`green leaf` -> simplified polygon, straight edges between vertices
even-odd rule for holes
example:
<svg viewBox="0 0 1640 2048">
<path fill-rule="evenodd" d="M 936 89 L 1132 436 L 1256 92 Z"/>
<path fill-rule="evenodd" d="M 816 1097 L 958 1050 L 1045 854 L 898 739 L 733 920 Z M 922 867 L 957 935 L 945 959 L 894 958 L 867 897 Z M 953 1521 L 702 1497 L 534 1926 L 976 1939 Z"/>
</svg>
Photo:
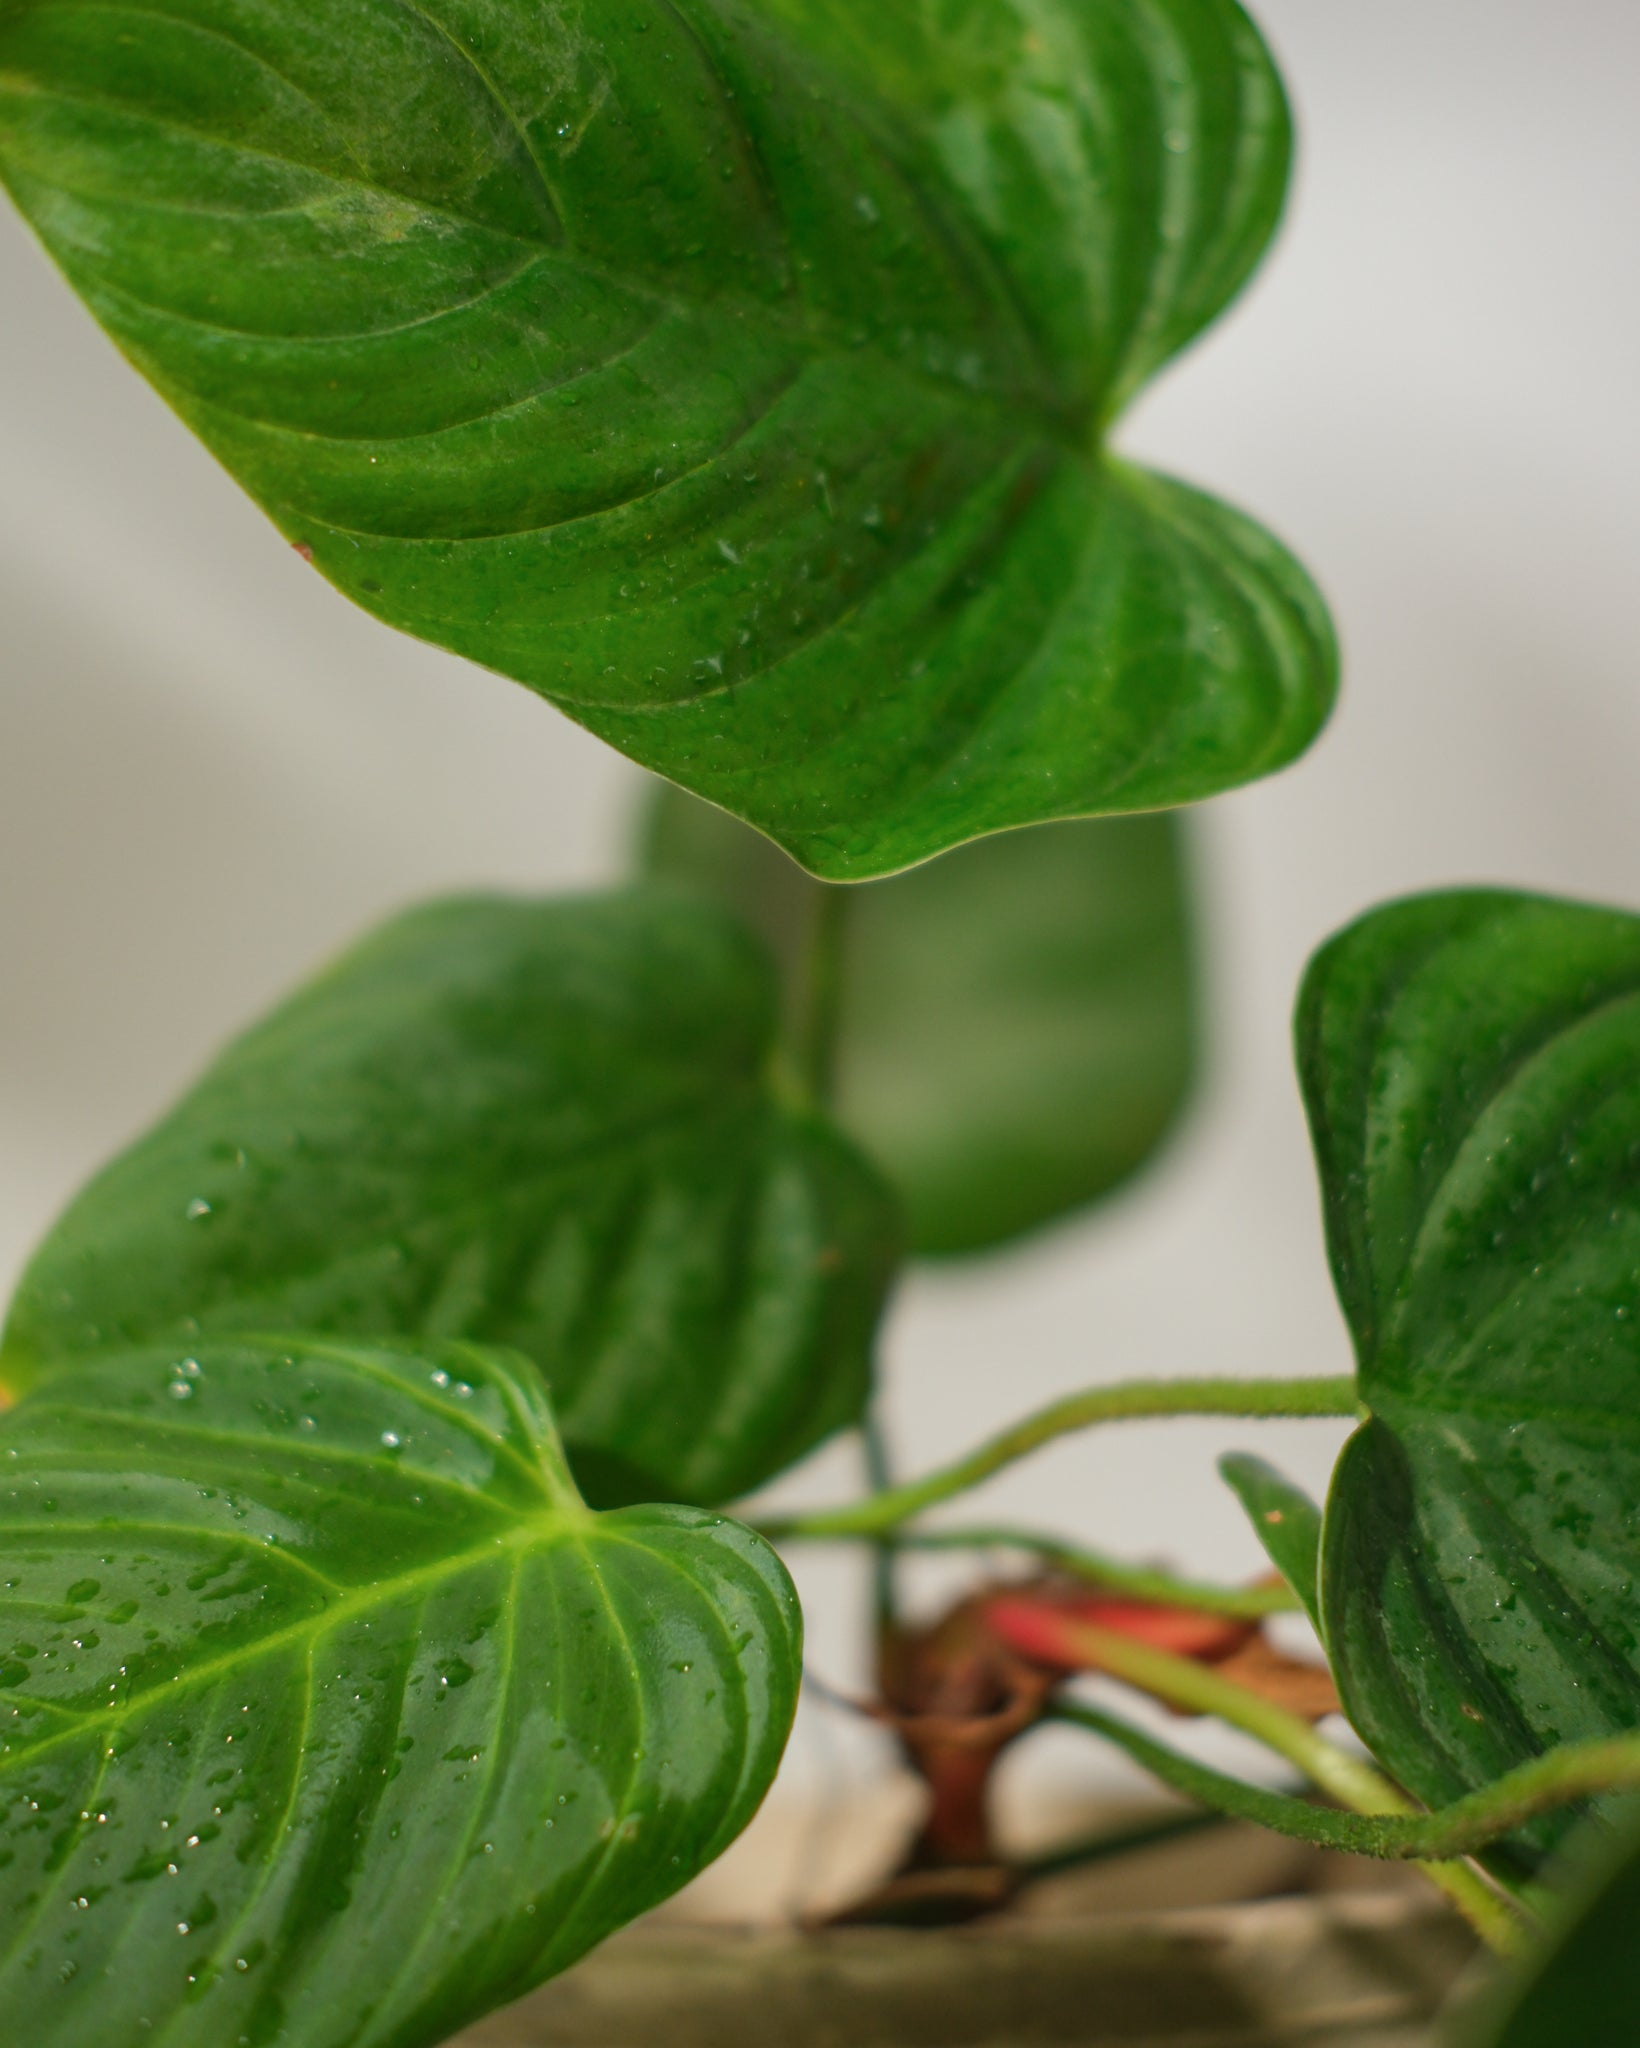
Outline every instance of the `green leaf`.
<svg viewBox="0 0 1640 2048">
<path fill-rule="evenodd" d="M 1456 2032 L 1457 2048 L 1633 2048 L 1640 1996 L 1640 1829 L 1631 1822 L 1614 1841 L 1604 1830 L 1586 1829 L 1575 1875 L 1555 1913 L 1549 1941 L 1530 1950 L 1525 1961 L 1468 2010 Z"/>
<path fill-rule="evenodd" d="M 1263 1548 L 1301 1604 L 1319 1634 L 1321 1627 L 1318 1584 L 1322 1515 L 1310 1497 L 1266 1461 L 1250 1454 L 1232 1453 L 1218 1459 L 1219 1472 L 1238 1497 Z"/>
<path fill-rule="evenodd" d="M 1331 942 L 1310 966 L 1297 1013 L 1299 1059 L 1321 1173 L 1333 1270 L 1358 1351 L 1361 1394 L 1374 1418 L 1348 1443 L 1333 1480 L 1323 1542 L 1322 1594 L 1326 1644 L 1352 1722 L 1394 1775 L 1429 1804 L 1441 1804 L 1560 1742 L 1605 1735 L 1640 1724 L 1640 1524 L 1640 1098 L 1640 920 L 1614 911 L 1520 894 L 1463 891 L 1416 898 L 1375 911 Z M 1543 1851 L 1569 1824 L 1563 1818 L 1523 1832 L 1525 1854 Z"/>
<path fill-rule="evenodd" d="M 1175 1119 L 1193 1078 L 1195 992 L 1181 820 L 1162 815 L 1053 825 L 991 838 L 900 876 L 848 890 L 835 1098 L 840 1120 L 883 1166 L 907 1202 L 916 1250 L 938 1254 L 977 1251 L 1036 1227 L 1108 1192 L 1151 1155 Z M 824 890 L 767 840 L 718 811 L 664 786 L 656 792 L 644 826 L 644 861 L 651 873 L 689 883 L 732 905 L 766 940 L 785 973 L 788 1027 L 795 1033 L 806 999 L 805 951 Z"/>
<path fill-rule="evenodd" d="M 1235 294 L 1274 230 L 1288 177 L 1290 121 L 1268 54 L 1234 0 L 311 0 L 172 0 L 163 8 L 15 0 L 0 13 L 0 178 L 110 335 L 328 578 L 381 619 L 518 678 L 634 758 L 762 826 L 816 873 L 855 878 L 891 871 L 982 833 L 1053 818 L 1178 804 L 1270 772 L 1304 748 L 1329 709 L 1336 663 L 1325 609 L 1302 571 L 1265 532 L 1217 502 L 1109 456 L 1104 432 L 1124 401 Z"/>
<path fill-rule="evenodd" d="M 0 1597 L 0 1999 L 9 2038 L 32 2048 L 301 2043 L 301 2048 L 422 2048 L 534 1984 L 685 1883 L 743 1828 L 773 1777 L 794 1708 L 801 1659 L 799 1610 L 780 1562 L 752 1532 L 699 1510 L 665 1505 L 593 1515 L 571 1485 L 536 1378 L 526 1362 L 460 1345 L 405 1351 L 276 1338 L 109 1359 L 52 1382 L 1 1422 L 0 1542 L 8 1567 Z"/>
<path fill-rule="evenodd" d="M 872 1337 L 901 1237 L 896 1206 L 874 1172 L 826 1122 L 777 1101 L 767 1076 L 778 998 L 771 966 L 750 935 L 717 908 L 658 890 L 568 901 L 480 898 L 435 903 L 389 923 L 228 1049 L 186 1098 L 72 1202 L 26 1270 L 0 1353 L 14 1387 L 67 1358 L 163 1336 L 279 1328 L 473 1339 L 517 1346 L 542 1368 L 583 1490 L 601 1506 L 639 1498 L 726 1499 L 753 1487 L 859 1414 L 869 1385 Z"/>
</svg>

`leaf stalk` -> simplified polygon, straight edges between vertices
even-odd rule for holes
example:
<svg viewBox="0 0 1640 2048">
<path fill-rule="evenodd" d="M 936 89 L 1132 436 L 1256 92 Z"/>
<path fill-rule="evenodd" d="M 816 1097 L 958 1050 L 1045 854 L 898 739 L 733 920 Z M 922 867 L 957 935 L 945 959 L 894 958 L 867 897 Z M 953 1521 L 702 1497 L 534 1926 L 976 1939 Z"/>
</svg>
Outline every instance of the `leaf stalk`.
<svg viewBox="0 0 1640 2048">
<path fill-rule="evenodd" d="M 1277 1613 L 1300 1611 L 1300 1602 L 1285 1583 L 1226 1586 L 1186 1579 L 1154 1567 L 1130 1565 L 1107 1555 L 1045 1534 L 1004 1526 L 980 1526 L 934 1530 L 895 1530 L 869 1540 L 898 1549 L 947 1550 L 1012 1550 L 1028 1554 L 1055 1570 L 1097 1588 L 1161 1606 L 1173 1607 L 1240 1620 L 1258 1620 Z"/>
<path fill-rule="evenodd" d="M 1283 1835 L 1334 1850 L 1384 1860 L 1441 1859 L 1475 1854 L 1536 1816 L 1592 1796 L 1640 1789 L 1640 1737 L 1623 1737 L 1570 1745 L 1530 1761 L 1447 1806 L 1425 1813 L 1375 1814 L 1319 1808 L 1300 1798 L 1247 1784 L 1193 1760 L 1106 1711 L 1077 1702 L 1059 1700 L 1049 1711 L 1049 1717 L 1086 1727 L 1116 1743 L 1170 1786 L 1226 1817 L 1253 1821 Z"/>
<path fill-rule="evenodd" d="M 1311 1783 L 1353 1815 L 1419 1820 L 1412 1802 L 1371 1765 L 1321 1736 L 1309 1722 L 1244 1688 L 1208 1666 L 1092 1625 L 1078 1624 L 1065 1632 L 1085 1651 L 1088 1665 L 1170 1706 L 1192 1714 L 1212 1716 L 1245 1733 L 1295 1766 Z M 1520 1945 L 1522 1922 L 1515 1908 L 1478 1873 L 1460 1862 L 1436 1859 L 1414 1838 L 1404 1853 L 1445 1893 L 1488 1945 L 1501 1953 L 1513 1953 Z M 1204 1775 L 1187 1787 L 1175 1766 L 1189 1761 L 1134 1731 L 1129 1731 L 1154 1754 L 1141 1756 L 1125 1734 L 1110 1736 L 1170 1784 L 1207 1804 L 1273 1825 L 1247 1801 L 1234 1808 L 1221 1804 L 1222 1787 L 1235 1785 L 1238 1796 L 1256 1791 L 1191 1763 L 1188 1770 Z M 1115 1718 L 1066 1700 L 1049 1711 L 1105 1733 L 1105 1721 L 1127 1730 Z M 1258 1793 L 1258 1800 L 1272 1802 L 1268 1812 L 1287 1817 L 1295 1807 L 1313 1819 L 1315 1810 L 1277 1794 Z"/>
<path fill-rule="evenodd" d="M 803 1003 L 796 1050 L 800 1072 L 811 1103 L 820 1109 L 831 1109 L 835 1098 L 843 998 L 849 889 L 845 886 L 817 883 L 802 978 Z"/>
<path fill-rule="evenodd" d="M 916 1481 L 884 1490 L 850 1506 L 764 1521 L 759 1525 L 763 1534 L 775 1540 L 884 1535 L 930 1507 L 962 1493 L 1059 1437 L 1106 1423 L 1186 1416 L 1216 1416 L 1246 1418 L 1355 1417 L 1362 1413 L 1353 1376 L 1259 1380 L 1220 1378 L 1131 1381 L 1084 1391 L 1051 1404 L 994 1437 L 964 1457 Z"/>
</svg>

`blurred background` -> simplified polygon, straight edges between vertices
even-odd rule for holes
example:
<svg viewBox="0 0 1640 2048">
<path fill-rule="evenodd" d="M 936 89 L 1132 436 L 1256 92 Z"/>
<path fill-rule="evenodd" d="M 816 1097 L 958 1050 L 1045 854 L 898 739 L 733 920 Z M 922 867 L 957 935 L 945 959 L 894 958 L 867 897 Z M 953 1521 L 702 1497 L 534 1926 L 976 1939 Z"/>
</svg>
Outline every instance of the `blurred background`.
<svg viewBox="0 0 1640 2048">
<path fill-rule="evenodd" d="M 1208 1075 L 1191 1115 L 1157 1165 L 1097 1212 L 981 1263 L 914 1273 L 886 1332 L 887 1419 L 906 1470 L 946 1458 L 1029 1407 L 1091 1382 L 1143 1374 L 1344 1372 L 1351 1360 L 1323 1260 L 1316 1194 L 1287 1045 L 1290 1002 L 1304 959 L 1323 937 L 1375 900 L 1427 885 L 1489 880 L 1640 905 L 1635 546 L 1640 534 L 1640 11 L 1628 0 L 1266 1 L 1257 9 L 1298 104 L 1303 154 L 1287 228 L 1241 304 L 1145 398 L 1118 435 L 1125 451 L 1221 492 L 1287 537 L 1330 595 L 1346 650 L 1343 706 L 1317 748 L 1285 776 L 1206 806 L 1195 818 L 1210 1014 Z M 641 775 L 522 689 L 375 626 L 312 574 L 110 348 L 9 214 L 0 214 L 0 1280 L 7 1286 L 66 1195 L 169 1101 L 219 1043 L 362 927 L 416 896 L 475 885 L 576 889 L 620 873 L 641 794 Z M 1262 1559 L 1210 1463 L 1218 1449 L 1251 1443 L 1320 1490 L 1343 1428 L 1341 1424 L 1139 1427 L 1061 1445 L 993 1483 L 983 1509 L 1217 1576 L 1252 1572 Z M 876 1737 L 809 1710 L 778 1801 L 844 1810 L 886 1765 Z M 821 1556 L 802 1565 L 815 1666 L 845 1686 L 864 1674 L 859 1560 Z M 1021 1757 L 1012 1797 L 1123 1775 L 1053 1735 Z M 780 1488 L 785 1502 L 831 1500 L 858 1483 L 853 1447 L 836 1444 Z M 849 1852 L 808 1832 L 793 1885 Z"/>
</svg>

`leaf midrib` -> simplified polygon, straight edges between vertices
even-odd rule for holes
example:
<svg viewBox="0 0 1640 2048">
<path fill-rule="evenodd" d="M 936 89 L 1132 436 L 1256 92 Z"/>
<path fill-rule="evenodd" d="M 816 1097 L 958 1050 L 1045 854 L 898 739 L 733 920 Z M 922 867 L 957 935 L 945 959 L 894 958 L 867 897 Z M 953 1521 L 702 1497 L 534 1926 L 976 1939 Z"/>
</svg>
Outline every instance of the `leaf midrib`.
<svg viewBox="0 0 1640 2048">
<path fill-rule="evenodd" d="M 254 1664 L 265 1657 L 312 1638 L 316 1642 L 358 1616 L 414 1598 L 421 1589 L 434 1587 L 498 1556 L 581 1541 L 594 1516 L 589 1508 L 576 1515 L 564 1504 L 525 1517 L 497 1536 L 454 1555 L 386 1579 L 376 1579 L 250 1643 L 191 1666 L 168 1680 L 158 1681 L 121 1701 L 86 1710 L 74 1725 L 0 1759 L 0 1778 L 16 1766 L 31 1764 L 50 1749 L 85 1736 L 88 1730 L 136 1715 L 158 1696 L 174 1697 Z M 180 1527 L 176 1534 L 182 1539 L 196 1532 Z M 13 1696 L 34 1705 L 25 1692 Z"/>
</svg>

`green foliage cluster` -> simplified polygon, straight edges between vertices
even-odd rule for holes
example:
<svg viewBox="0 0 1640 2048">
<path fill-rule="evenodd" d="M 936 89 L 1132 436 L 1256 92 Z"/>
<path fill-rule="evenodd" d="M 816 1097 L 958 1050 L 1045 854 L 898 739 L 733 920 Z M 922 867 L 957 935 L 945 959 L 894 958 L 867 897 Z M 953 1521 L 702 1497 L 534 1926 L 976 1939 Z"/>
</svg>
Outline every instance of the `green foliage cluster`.
<svg viewBox="0 0 1640 2048">
<path fill-rule="evenodd" d="M 1293 557 L 1241 513 L 1109 452 L 1121 407 L 1235 295 L 1278 222 L 1291 128 L 1269 53 L 1233 0 L 166 0 L 163 6 L 0 0 L 0 176 L 47 249 L 119 346 L 328 579 L 379 618 L 513 676 L 659 775 L 628 888 L 582 899 L 441 901 L 394 919 L 263 1020 L 73 1201 L 32 1258 L 0 1340 L 0 1704 L 0 2014 L 34 2048 L 423 2048 L 555 1971 L 691 1878 L 744 1826 L 771 1781 L 797 1700 L 802 1625 L 771 1542 L 720 1511 L 868 1414 L 877 1326 L 904 1258 L 982 1254 L 1102 1198 L 1154 1155 L 1189 1095 L 1198 1047 L 1188 845 L 1173 808 L 1282 767 L 1325 720 L 1337 666 L 1326 609 Z M 1628 2043 L 1636 1854 L 1561 1884 L 1640 1776 L 1640 1538 L 1640 918 L 1582 905 L 1472 890 L 1387 905 L 1322 948 L 1299 995 L 1296 1045 L 1355 1380 L 1105 1390 L 1034 1418 L 946 1472 L 778 1533 L 939 1542 L 920 1515 L 1055 1433 L 1146 1413 L 1359 1412 L 1322 1511 L 1255 1457 L 1225 1464 L 1386 1779 L 1208 1677 L 1130 1656 L 1131 1684 L 1239 1722 L 1358 1813 L 1331 1817 L 1217 1778 L 1107 1715 L 1080 1716 L 1203 1800 L 1373 1853 L 1417 1855 L 1499 1940 L 1564 1889 L 1566 1925 L 1472 2026 L 1503 2048 L 1547 2048 L 1575 1990 L 1585 2048 Z M 1200 1606 L 1196 1589 L 1003 1532 L 1067 1566 Z"/>
</svg>

